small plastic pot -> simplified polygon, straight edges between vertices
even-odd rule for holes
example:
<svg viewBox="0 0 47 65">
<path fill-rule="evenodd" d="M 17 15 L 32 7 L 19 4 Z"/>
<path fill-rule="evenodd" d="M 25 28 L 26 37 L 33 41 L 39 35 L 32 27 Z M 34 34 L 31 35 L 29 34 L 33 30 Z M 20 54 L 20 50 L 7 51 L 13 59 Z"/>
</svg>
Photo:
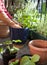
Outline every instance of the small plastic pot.
<svg viewBox="0 0 47 65">
<path fill-rule="evenodd" d="M 28 47 L 29 45 L 29 48 L 31 55 L 37 54 L 40 55 L 40 62 L 39 60 L 40 64 L 46 63 L 47 61 L 47 41 L 43 40 L 32 40 L 31 42 L 30 40 Z"/>
<path fill-rule="evenodd" d="M 29 35 L 29 29 L 27 28 L 10 28 L 10 34 L 11 40 L 21 40 L 22 42 L 20 43 L 24 44 L 27 40 Z"/>
</svg>

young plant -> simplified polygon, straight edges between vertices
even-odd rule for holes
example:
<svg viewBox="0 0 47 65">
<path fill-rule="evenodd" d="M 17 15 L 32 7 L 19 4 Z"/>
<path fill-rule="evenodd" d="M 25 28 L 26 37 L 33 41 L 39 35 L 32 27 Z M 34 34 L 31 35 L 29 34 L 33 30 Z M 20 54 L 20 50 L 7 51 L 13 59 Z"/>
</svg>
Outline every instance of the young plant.
<svg viewBox="0 0 47 65">
<path fill-rule="evenodd" d="M 37 65 L 35 63 L 39 61 L 40 57 L 40 56 L 36 54 L 31 57 L 29 56 L 25 56 L 21 59 L 20 64 L 21 65 Z"/>
<path fill-rule="evenodd" d="M 26 3 L 21 6 L 23 7 L 15 11 L 17 12 L 14 14 L 14 19 L 15 19 L 21 23 L 23 27 L 24 28 L 28 28 L 32 29 L 33 27 L 32 25 L 33 23 L 39 21 L 35 19 L 39 17 L 37 17 L 38 15 L 38 10 L 37 12 L 36 7 L 32 7 L 37 5 L 37 2 L 36 5 L 33 1 L 32 3 L 31 0 L 27 0 L 27 3 Z M 34 27 L 34 28 L 35 28 L 36 27 Z"/>
<path fill-rule="evenodd" d="M 22 7 L 22 8 L 16 10 L 16 11 L 14 15 L 14 19 L 15 19 L 21 23 L 23 28 L 28 28 L 32 30 L 34 30 L 38 33 L 44 36 L 45 37 L 47 37 L 47 10 L 46 12 L 42 10 L 42 16 L 41 13 L 40 14 L 36 8 L 37 2 L 36 4 L 32 2 L 30 1 L 32 0 L 27 0 L 27 3 L 23 4 Z M 41 8 L 45 10 L 44 6 L 45 7 L 47 6 L 44 4 L 41 6 L 44 8 Z M 35 7 L 34 8 L 34 6 L 35 6 Z M 45 13 L 46 13 L 46 14 L 45 15 Z"/>
<path fill-rule="evenodd" d="M 3 48 L 0 47 L 0 53 L 4 52 L 3 51 Z"/>
<path fill-rule="evenodd" d="M 16 51 L 20 51 L 18 50 L 20 49 L 14 46 L 11 48 L 9 47 L 11 46 L 7 46 L 6 49 L 8 49 L 10 51 L 10 55 L 12 53 L 18 52 Z"/>
<path fill-rule="evenodd" d="M 21 58 L 20 63 L 19 60 L 14 61 L 16 62 L 11 62 L 9 65 L 36 65 L 36 61 L 37 63 L 40 59 L 40 56 L 36 54 L 31 57 L 29 56 L 25 56 Z M 18 64 L 18 63 L 19 63 L 20 64 Z"/>
<path fill-rule="evenodd" d="M 12 42 L 19 43 L 23 42 L 22 41 L 18 39 L 19 40 L 12 40 Z"/>
</svg>

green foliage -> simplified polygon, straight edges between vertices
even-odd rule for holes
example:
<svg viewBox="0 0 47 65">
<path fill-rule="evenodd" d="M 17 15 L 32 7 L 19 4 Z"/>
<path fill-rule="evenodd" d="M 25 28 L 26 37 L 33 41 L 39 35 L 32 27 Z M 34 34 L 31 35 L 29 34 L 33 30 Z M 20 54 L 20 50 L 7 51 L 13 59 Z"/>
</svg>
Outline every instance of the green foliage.
<svg viewBox="0 0 47 65">
<path fill-rule="evenodd" d="M 10 65 L 18 65 L 19 60 L 16 60 L 16 61 L 9 64 Z"/>
<path fill-rule="evenodd" d="M 37 64 L 34 62 L 38 62 L 40 58 L 40 56 L 36 54 L 31 57 L 29 56 L 25 56 L 21 58 L 20 63 L 18 61 L 19 64 L 19 65 L 35 65 Z M 16 64 L 17 60 L 15 62 L 11 62 L 10 65 L 14 65 L 18 65 L 18 64 Z"/>
<path fill-rule="evenodd" d="M 35 62 L 38 62 L 40 58 L 40 56 L 36 54 L 32 56 L 33 57 L 25 56 L 23 57 L 20 62 L 20 65 L 36 65 Z"/>
<path fill-rule="evenodd" d="M 12 40 L 12 42 L 19 43 L 23 42 L 22 41 L 18 39 L 19 40 Z"/>
<path fill-rule="evenodd" d="M 8 41 L 3 42 L 3 44 L 12 44 L 12 41 L 10 40 L 6 40 Z"/>
<path fill-rule="evenodd" d="M 38 18 L 38 12 L 35 8 L 34 6 L 33 8 L 33 4 L 35 6 L 33 2 L 32 1 L 32 4 L 30 0 L 27 1 L 29 2 L 24 4 L 21 6 L 23 7 L 15 11 L 17 12 L 14 14 L 14 19 L 15 19 L 21 23 L 23 27 L 23 28 L 27 28 L 26 27 L 31 29 L 31 28 L 35 27 L 34 28 L 36 27 L 32 26 L 32 24 L 35 24 L 33 23 L 39 21 L 35 19 Z"/>
<path fill-rule="evenodd" d="M 0 53 L 2 53 L 5 49 L 9 49 L 10 53 L 14 53 L 18 51 L 20 49 L 18 48 L 14 46 L 13 47 L 12 41 L 18 43 L 19 41 L 19 43 L 23 41 L 19 40 L 14 40 L 10 41 L 12 40 L 8 40 L 2 43 L 4 44 L 1 45 L 5 45 L 4 49 L 3 47 L 0 47 Z M 12 48 L 11 45 L 10 44 L 12 44 Z"/>
<path fill-rule="evenodd" d="M 38 62 L 40 58 L 41 57 L 37 54 L 33 55 L 31 58 L 31 62 Z"/>
<path fill-rule="evenodd" d="M 31 64 L 35 65 L 35 63 L 33 61 L 32 63 L 28 56 L 25 56 L 21 59 L 20 64 L 21 65 L 33 65 Z"/>
<path fill-rule="evenodd" d="M 10 47 L 10 46 L 5 47 L 8 49 L 9 49 L 10 53 L 11 55 L 11 53 L 15 53 L 15 52 L 19 51 L 19 48 L 18 48 L 14 46 L 11 48 Z"/>
<path fill-rule="evenodd" d="M 43 3 L 42 8 L 42 12 L 43 14 L 47 13 L 46 7 L 46 3 L 47 2 Z"/>
<path fill-rule="evenodd" d="M 24 4 L 23 3 L 22 8 L 16 10 L 16 11 L 14 15 L 14 19 L 15 19 L 21 23 L 23 27 L 23 28 L 27 28 L 26 27 L 30 29 L 34 30 L 45 37 L 47 37 L 47 12 L 45 15 L 45 5 L 46 7 L 45 3 L 41 6 L 43 7 L 42 10 L 42 16 L 41 13 L 38 12 L 36 8 L 36 4 L 32 2 L 29 0 L 27 1 L 29 2 Z"/>
<path fill-rule="evenodd" d="M 0 53 L 4 52 L 3 51 L 3 48 L 0 47 Z"/>
</svg>

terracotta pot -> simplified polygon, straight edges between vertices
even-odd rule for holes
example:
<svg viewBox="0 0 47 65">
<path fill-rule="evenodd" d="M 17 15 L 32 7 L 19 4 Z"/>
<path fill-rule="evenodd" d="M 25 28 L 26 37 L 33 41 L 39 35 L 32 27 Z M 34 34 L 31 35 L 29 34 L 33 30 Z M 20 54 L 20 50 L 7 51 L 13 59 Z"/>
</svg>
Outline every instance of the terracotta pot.
<svg viewBox="0 0 47 65">
<path fill-rule="evenodd" d="M 30 41 L 28 46 L 29 46 L 30 51 L 31 55 L 37 54 L 40 55 L 40 63 L 42 64 L 47 62 L 47 41 L 45 40 L 33 40 L 31 41 Z"/>
</svg>

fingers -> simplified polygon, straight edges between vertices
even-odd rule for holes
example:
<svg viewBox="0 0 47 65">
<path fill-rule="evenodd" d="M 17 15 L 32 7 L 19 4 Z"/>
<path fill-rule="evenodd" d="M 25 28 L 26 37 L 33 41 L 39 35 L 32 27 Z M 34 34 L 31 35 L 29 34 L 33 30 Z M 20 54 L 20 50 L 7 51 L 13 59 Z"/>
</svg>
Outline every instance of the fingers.
<svg viewBox="0 0 47 65">
<path fill-rule="evenodd" d="M 10 26 L 13 28 L 23 28 L 21 26 L 17 24 L 14 24 Z"/>
<path fill-rule="evenodd" d="M 15 28 L 22 28 L 20 25 L 15 23 L 16 22 L 11 22 L 10 25 L 10 27 Z"/>
</svg>

